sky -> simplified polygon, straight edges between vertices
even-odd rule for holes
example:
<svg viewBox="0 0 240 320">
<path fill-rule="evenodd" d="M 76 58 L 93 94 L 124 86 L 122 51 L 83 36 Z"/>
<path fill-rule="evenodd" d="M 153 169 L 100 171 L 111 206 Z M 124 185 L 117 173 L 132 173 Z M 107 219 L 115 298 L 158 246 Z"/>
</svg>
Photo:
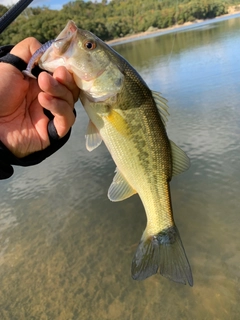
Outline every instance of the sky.
<svg viewBox="0 0 240 320">
<path fill-rule="evenodd" d="M 63 5 L 71 1 L 72 0 L 35 0 L 29 5 L 32 6 L 41 6 L 39 7 L 45 6 L 49 7 L 51 9 L 61 9 Z M 0 0 L 0 4 L 6 6 L 12 5 L 16 3 L 18 1 L 16 0 Z"/>
</svg>

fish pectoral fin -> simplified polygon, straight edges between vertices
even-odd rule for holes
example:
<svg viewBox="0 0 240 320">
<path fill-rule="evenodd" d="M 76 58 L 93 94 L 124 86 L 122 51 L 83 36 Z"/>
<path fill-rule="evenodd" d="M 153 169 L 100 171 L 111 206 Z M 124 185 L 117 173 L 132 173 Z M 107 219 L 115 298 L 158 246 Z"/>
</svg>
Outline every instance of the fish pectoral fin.
<svg viewBox="0 0 240 320">
<path fill-rule="evenodd" d="M 108 193 L 108 197 L 111 201 L 115 202 L 124 200 L 128 198 L 137 193 L 129 184 L 128 182 L 118 169 L 116 169 L 116 175 L 114 176 L 113 181 L 109 188 Z"/>
<path fill-rule="evenodd" d="M 168 120 L 169 113 L 168 110 L 167 100 L 161 96 L 161 94 L 156 91 L 152 91 L 152 95 L 156 104 L 158 110 L 162 120 L 163 123 L 166 127 L 166 123 Z"/>
<path fill-rule="evenodd" d="M 190 160 L 184 151 L 180 148 L 172 141 L 170 140 L 171 149 L 172 155 L 172 164 L 173 162 L 172 176 L 178 175 L 179 174 L 187 170 L 190 166 Z"/>
<path fill-rule="evenodd" d="M 86 140 L 86 146 L 87 150 L 91 152 L 93 150 L 98 147 L 101 143 L 102 142 L 102 138 L 98 130 L 94 124 L 93 124 L 91 120 L 90 119 L 88 124 L 87 131 L 87 132 L 85 136 Z"/>
<path fill-rule="evenodd" d="M 125 118 L 118 112 L 114 110 L 111 110 L 107 116 L 105 116 L 105 117 L 109 123 L 110 123 L 112 127 L 114 127 L 116 131 L 117 131 L 123 136 L 127 136 L 128 134 L 129 129 Z"/>
<path fill-rule="evenodd" d="M 163 276 L 173 281 L 184 284 L 188 283 L 191 286 L 193 286 L 193 281 L 191 269 L 176 226 L 175 225 L 162 231 L 156 235 L 147 237 L 143 236 L 140 242 L 132 262 L 131 272 L 133 280 L 143 280 L 159 272 Z"/>
</svg>

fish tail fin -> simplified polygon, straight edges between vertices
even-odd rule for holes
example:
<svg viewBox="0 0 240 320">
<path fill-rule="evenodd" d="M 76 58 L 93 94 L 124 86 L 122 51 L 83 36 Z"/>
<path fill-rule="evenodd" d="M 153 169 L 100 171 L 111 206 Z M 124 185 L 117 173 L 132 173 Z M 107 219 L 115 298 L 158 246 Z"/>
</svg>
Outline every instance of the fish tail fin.
<svg viewBox="0 0 240 320">
<path fill-rule="evenodd" d="M 132 278 L 135 280 L 143 280 L 159 271 L 161 275 L 173 281 L 184 284 L 188 283 L 191 286 L 193 286 L 193 281 L 191 269 L 178 231 L 175 225 L 174 226 L 166 229 L 154 236 L 147 236 L 145 231 L 134 256 L 132 263 Z"/>
</svg>

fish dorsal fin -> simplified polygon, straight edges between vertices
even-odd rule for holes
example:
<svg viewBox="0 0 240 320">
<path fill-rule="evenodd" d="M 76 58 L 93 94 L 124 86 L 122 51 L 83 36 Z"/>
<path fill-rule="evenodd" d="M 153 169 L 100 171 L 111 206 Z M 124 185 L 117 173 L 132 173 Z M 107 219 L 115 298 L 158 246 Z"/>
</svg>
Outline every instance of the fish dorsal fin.
<svg viewBox="0 0 240 320">
<path fill-rule="evenodd" d="M 91 152 L 93 150 L 98 147 L 101 143 L 102 142 L 102 138 L 98 130 L 94 124 L 93 124 L 91 120 L 90 119 L 88 124 L 87 131 L 87 132 L 85 136 L 86 140 L 86 146 L 87 150 Z"/>
<path fill-rule="evenodd" d="M 136 194 L 136 192 L 129 184 L 125 178 L 118 169 L 117 167 L 116 169 L 116 175 L 114 176 L 113 181 L 109 188 L 108 193 L 108 197 L 111 201 L 115 202 L 124 200 L 130 197 L 135 194 Z"/>
<path fill-rule="evenodd" d="M 161 94 L 155 91 L 152 91 L 152 95 L 153 97 L 159 112 L 164 125 L 166 126 L 166 123 L 168 120 L 169 113 L 168 110 L 167 100 L 160 95 Z"/>
<path fill-rule="evenodd" d="M 172 155 L 172 164 L 173 162 L 172 176 L 178 175 L 179 174 L 187 170 L 190 166 L 190 161 L 188 157 L 184 151 L 180 148 L 172 141 L 170 140 L 171 149 Z"/>
</svg>

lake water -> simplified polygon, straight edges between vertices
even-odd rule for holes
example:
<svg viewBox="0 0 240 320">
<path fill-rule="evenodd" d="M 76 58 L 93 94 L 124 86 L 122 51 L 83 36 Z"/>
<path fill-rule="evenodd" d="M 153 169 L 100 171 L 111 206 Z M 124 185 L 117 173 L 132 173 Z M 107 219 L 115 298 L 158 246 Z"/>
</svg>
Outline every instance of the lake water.
<svg viewBox="0 0 240 320">
<path fill-rule="evenodd" d="M 87 118 L 79 103 L 77 107 L 78 115 L 70 141 L 56 154 L 38 166 L 27 168 L 15 168 L 15 174 L 11 179 L 1 182 L 0 239 L 0 319 L 20 320 L 25 319 L 48 320 L 107 320 L 184 319 L 204 320 L 213 319 L 239 319 L 240 308 L 240 130 L 240 17 L 196 25 L 182 31 L 118 45 L 113 47 L 131 62 L 153 90 L 160 91 L 168 100 L 170 115 L 167 130 L 170 138 L 187 152 L 191 160 L 191 168 L 186 172 L 174 178 L 171 187 L 174 215 L 193 271 L 194 287 L 176 284 L 157 274 L 142 282 L 131 280 L 130 269 L 132 258 L 146 224 L 146 217 L 138 195 L 120 203 L 111 203 L 107 197 L 107 191 L 114 174 L 115 166 L 104 145 L 90 153 L 85 150 L 85 133 L 87 125 Z"/>
</svg>

